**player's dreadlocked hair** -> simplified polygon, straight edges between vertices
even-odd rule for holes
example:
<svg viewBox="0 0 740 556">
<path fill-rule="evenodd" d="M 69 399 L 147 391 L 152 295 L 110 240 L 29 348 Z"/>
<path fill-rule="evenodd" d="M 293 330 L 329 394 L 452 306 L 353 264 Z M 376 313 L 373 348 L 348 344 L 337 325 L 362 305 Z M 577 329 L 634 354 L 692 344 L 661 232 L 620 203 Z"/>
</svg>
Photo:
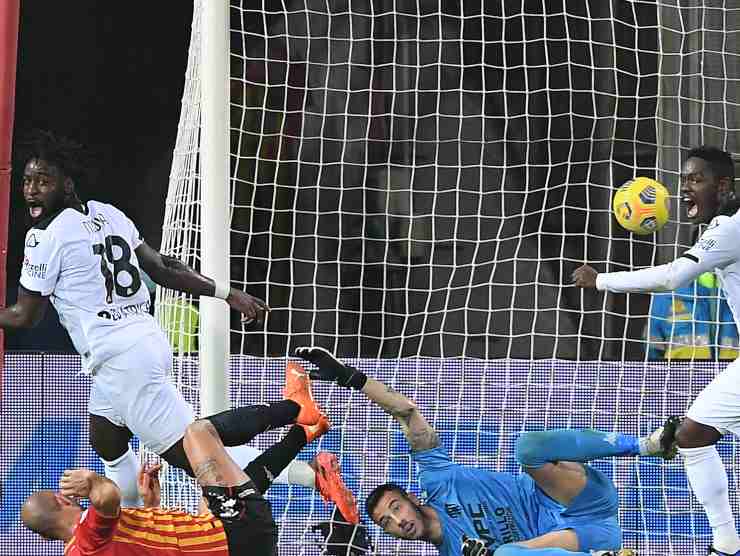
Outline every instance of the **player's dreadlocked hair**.
<svg viewBox="0 0 740 556">
<path fill-rule="evenodd" d="M 88 172 L 91 166 L 92 153 L 81 144 L 67 137 L 58 136 L 51 131 L 36 129 L 22 137 L 16 147 L 18 158 L 25 162 L 33 158 L 43 159 L 57 167 L 65 176 L 70 178 L 77 184 L 87 182 Z"/>
</svg>

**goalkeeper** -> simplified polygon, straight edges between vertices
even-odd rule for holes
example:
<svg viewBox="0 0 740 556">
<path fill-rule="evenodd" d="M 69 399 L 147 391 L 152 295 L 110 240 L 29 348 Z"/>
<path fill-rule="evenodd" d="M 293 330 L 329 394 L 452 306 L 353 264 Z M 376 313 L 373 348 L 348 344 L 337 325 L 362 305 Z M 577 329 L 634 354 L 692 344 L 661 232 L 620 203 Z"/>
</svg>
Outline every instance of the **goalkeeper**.
<svg viewBox="0 0 740 556">
<path fill-rule="evenodd" d="M 369 517 L 387 533 L 400 539 L 425 541 L 435 545 L 442 556 L 482 556 L 494 553 L 498 556 L 534 556 L 589 555 L 591 551 L 620 551 L 621 529 L 617 520 L 618 495 L 610 479 L 594 468 L 582 463 L 602 457 L 648 455 L 671 459 L 675 454 L 675 448 L 663 440 L 672 436 L 675 420 L 655 431 L 647 438 L 588 430 L 559 430 L 523 433 L 516 443 L 516 458 L 527 474 L 502 473 L 454 463 L 440 443 L 438 435 L 409 398 L 354 368 L 343 364 L 324 348 L 300 347 L 295 354 L 317 366 L 310 377 L 321 380 L 333 380 L 342 386 L 359 390 L 397 420 L 410 445 L 411 456 L 419 468 L 419 486 L 428 494 L 424 504 L 414 495 L 391 483 L 378 486 L 368 496 L 366 506 Z"/>
</svg>

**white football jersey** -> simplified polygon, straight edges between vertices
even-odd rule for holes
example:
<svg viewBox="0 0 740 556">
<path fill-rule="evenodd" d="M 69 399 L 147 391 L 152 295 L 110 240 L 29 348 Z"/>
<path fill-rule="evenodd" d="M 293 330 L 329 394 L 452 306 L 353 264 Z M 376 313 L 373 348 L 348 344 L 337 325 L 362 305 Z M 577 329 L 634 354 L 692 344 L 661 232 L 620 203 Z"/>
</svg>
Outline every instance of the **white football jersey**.
<svg viewBox="0 0 740 556">
<path fill-rule="evenodd" d="M 143 282 L 135 250 L 143 241 L 132 221 L 123 213 L 111 205 L 93 201 L 83 204 L 86 214 L 68 207 L 27 231 L 20 283 L 27 290 L 49 297 L 58 312 L 61 324 L 66 328 L 75 347 L 82 357 L 84 367 L 91 372 L 112 356 L 127 350 L 143 337 L 153 333 L 163 333 L 149 312 L 151 300 L 146 286 Z"/>
<path fill-rule="evenodd" d="M 740 210 L 732 216 L 721 215 L 714 218 L 694 246 L 681 256 L 699 264 L 697 274 L 708 271 L 715 270 L 726 296 L 727 302 L 733 314 L 736 323 L 740 329 Z"/>
<path fill-rule="evenodd" d="M 615 292 L 644 292 L 669 291 L 688 284 L 703 273 L 709 271 L 715 271 L 724 290 L 727 301 L 736 323 L 740 329 L 740 210 L 734 216 L 721 215 L 714 218 L 694 246 L 676 260 L 666 264 L 634 271 L 605 273 L 599 273 L 596 278 L 596 289 Z"/>
</svg>

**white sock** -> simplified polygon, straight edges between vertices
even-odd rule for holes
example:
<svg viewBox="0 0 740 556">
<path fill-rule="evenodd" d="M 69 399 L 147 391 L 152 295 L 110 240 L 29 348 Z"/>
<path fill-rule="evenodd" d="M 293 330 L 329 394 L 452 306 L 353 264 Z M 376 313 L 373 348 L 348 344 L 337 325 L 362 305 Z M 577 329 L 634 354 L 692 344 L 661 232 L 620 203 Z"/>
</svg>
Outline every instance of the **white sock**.
<svg viewBox="0 0 740 556">
<path fill-rule="evenodd" d="M 129 447 L 126 453 L 115 460 L 111 461 L 102 460 L 104 465 L 105 472 L 105 476 L 117 484 L 121 492 L 121 507 L 139 507 L 143 505 L 143 502 L 139 496 L 137 484 L 137 477 L 140 466 L 139 460 L 130 447 Z"/>
<path fill-rule="evenodd" d="M 314 489 L 315 487 L 315 472 L 307 462 L 294 460 L 273 480 L 274 483 L 299 485 Z M 240 468 L 245 469 L 249 463 L 255 459 L 262 453 L 259 449 L 246 445 L 227 447 L 225 448 L 227 452 Z"/>
<path fill-rule="evenodd" d="M 280 479 L 285 476 L 285 483 L 289 484 L 300 485 L 308 488 L 315 489 L 316 478 L 314 469 L 307 462 L 299 460 L 293 460 L 276 479 L 275 482 L 284 482 Z"/>
<path fill-rule="evenodd" d="M 727 472 L 714 445 L 697 448 L 679 448 L 680 453 L 684 456 L 685 469 L 690 484 L 696 498 L 703 506 L 713 533 L 713 546 L 718 550 L 734 555 L 740 548 L 740 538 L 735 527 L 735 522 L 729 500 Z"/>
</svg>

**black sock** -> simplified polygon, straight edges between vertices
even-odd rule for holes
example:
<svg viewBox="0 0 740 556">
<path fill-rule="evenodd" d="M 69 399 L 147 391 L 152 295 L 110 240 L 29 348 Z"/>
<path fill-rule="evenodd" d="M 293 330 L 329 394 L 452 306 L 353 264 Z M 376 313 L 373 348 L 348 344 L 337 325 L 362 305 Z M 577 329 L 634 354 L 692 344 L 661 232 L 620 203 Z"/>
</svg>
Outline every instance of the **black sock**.
<svg viewBox="0 0 740 556">
<path fill-rule="evenodd" d="M 266 492 L 275 477 L 281 473 L 307 443 L 305 432 L 301 426 L 296 425 L 291 428 L 286 436 L 280 441 L 269 448 L 249 464 L 244 470 L 255 485 L 262 493 Z"/>
<path fill-rule="evenodd" d="M 214 426 L 225 446 L 236 446 L 246 444 L 259 434 L 266 431 L 293 423 L 298 415 L 300 407 L 297 403 L 291 400 L 282 400 L 266 406 L 262 405 L 250 406 L 238 408 L 207 417 Z"/>
</svg>

